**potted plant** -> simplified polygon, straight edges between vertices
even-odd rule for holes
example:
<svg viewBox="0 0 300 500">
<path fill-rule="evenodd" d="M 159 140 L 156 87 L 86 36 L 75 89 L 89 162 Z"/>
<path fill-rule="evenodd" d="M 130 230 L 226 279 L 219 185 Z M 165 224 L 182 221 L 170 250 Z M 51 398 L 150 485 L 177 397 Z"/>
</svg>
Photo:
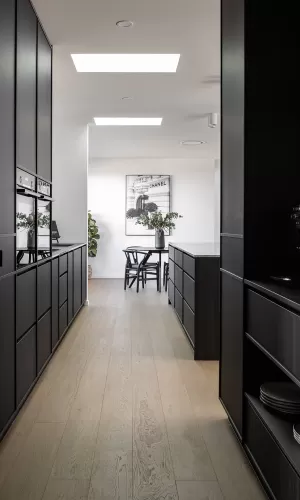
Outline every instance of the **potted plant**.
<svg viewBox="0 0 300 500">
<path fill-rule="evenodd" d="M 169 212 L 164 214 L 160 211 L 150 212 L 141 214 L 137 219 L 136 224 L 139 224 L 149 228 L 150 229 L 155 229 L 155 247 L 159 249 L 165 248 L 165 230 L 168 229 L 168 230 L 175 229 L 175 224 L 174 220 L 183 217 L 176 212 Z"/>
<path fill-rule="evenodd" d="M 96 257 L 98 248 L 98 241 L 100 238 L 99 230 L 95 220 L 92 216 L 91 211 L 88 211 L 88 256 L 92 258 Z M 88 274 L 89 280 L 92 276 L 92 267 L 89 263 L 88 268 Z"/>
</svg>

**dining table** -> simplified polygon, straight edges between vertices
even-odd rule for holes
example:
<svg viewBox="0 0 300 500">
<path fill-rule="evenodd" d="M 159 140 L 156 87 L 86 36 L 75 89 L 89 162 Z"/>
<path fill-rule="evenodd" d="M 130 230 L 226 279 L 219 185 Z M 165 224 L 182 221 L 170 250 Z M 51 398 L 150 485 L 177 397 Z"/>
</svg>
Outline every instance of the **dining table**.
<svg viewBox="0 0 300 500">
<path fill-rule="evenodd" d="M 165 247 L 166 248 L 159 248 L 144 246 L 131 246 L 127 249 L 139 251 L 149 254 L 147 256 L 147 260 L 154 254 L 158 254 L 159 261 L 159 292 L 161 292 L 161 281 L 162 271 L 161 273 L 162 267 L 162 254 L 167 254 L 169 253 L 169 249 Z"/>
</svg>

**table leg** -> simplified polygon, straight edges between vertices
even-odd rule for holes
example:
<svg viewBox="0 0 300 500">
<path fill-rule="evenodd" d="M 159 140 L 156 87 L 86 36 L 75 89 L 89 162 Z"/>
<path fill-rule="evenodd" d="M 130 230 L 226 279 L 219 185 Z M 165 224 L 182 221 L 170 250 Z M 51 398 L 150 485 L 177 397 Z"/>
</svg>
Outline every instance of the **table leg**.
<svg viewBox="0 0 300 500">
<path fill-rule="evenodd" d="M 162 259 L 161 256 L 161 252 L 159 252 L 159 291 L 161 294 L 161 263 Z"/>
</svg>

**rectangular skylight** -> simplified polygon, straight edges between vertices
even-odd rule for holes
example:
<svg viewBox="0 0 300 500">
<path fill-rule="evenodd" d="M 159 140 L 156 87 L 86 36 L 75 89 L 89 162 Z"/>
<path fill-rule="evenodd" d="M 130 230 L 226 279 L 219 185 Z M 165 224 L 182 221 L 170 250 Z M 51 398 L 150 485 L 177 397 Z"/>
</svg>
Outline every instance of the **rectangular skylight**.
<svg viewBox="0 0 300 500">
<path fill-rule="evenodd" d="M 96 117 L 94 118 L 96 125 L 101 126 L 160 126 L 162 122 L 162 118 L 143 118 L 121 117 Z"/>
<path fill-rule="evenodd" d="M 117 72 L 128 73 L 175 73 L 180 59 L 180 54 L 71 54 L 77 72 L 102 72 L 113 73 Z"/>
</svg>

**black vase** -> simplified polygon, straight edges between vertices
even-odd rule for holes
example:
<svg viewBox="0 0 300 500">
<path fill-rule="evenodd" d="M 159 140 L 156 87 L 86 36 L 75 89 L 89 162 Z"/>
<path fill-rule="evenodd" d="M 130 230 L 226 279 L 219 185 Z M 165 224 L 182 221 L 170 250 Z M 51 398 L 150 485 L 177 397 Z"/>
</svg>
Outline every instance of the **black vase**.
<svg viewBox="0 0 300 500">
<path fill-rule="evenodd" d="M 156 229 L 155 234 L 155 248 L 160 249 L 164 249 L 165 247 L 165 235 L 163 230 L 161 229 Z"/>
</svg>

